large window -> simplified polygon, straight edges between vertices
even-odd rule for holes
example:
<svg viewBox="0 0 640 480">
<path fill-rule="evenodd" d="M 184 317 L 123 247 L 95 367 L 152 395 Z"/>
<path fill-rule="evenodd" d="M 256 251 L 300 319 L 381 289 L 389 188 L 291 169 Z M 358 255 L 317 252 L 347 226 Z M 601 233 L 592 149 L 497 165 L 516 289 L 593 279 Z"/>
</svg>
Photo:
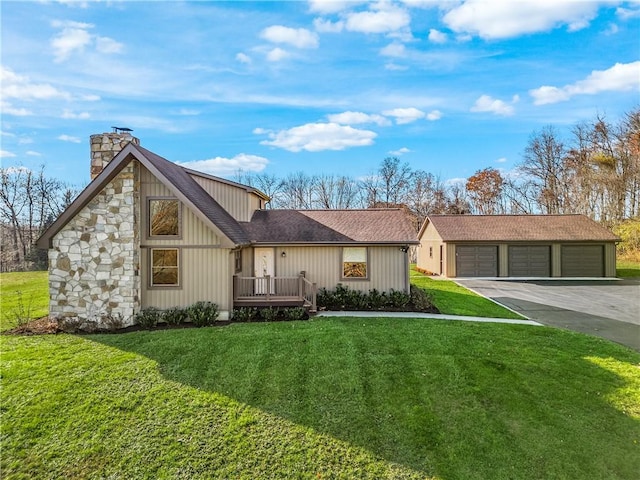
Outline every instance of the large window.
<svg viewBox="0 0 640 480">
<path fill-rule="evenodd" d="M 176 238 L 180 236 L 180 225 L 181 221 L 180 202 L 175 199 L 158 198 L 149 200 L 149 237 L 174 237 Z"/>
<path fill-rule="evenodd" d="M 151 251 L 151 286 L 179 286 L 179 250 L 176 248 L 153 248 Z"/>
<path fill-rule="evenodd" d="M 342 253 L 342 262 L 343 278 L 348 279 L 366 279 L 368 276 L 367 247 L 344 247 Z"/>
</svg>

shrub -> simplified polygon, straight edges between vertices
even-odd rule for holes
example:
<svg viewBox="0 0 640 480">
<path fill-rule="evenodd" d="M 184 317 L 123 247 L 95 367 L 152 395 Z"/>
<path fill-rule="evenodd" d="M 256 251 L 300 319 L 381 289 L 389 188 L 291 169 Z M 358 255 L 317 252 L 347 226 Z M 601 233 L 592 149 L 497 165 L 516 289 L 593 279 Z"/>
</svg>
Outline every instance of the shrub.
<svg viewBox="0 0 640 480">
<path fill-rule="evenodd" d="M 100 321 L 101 324 L 106 330 L 114 332 L 115 331 L 122 328 L 124 325 L 124 320 L 122 314 L 118 313 L 114 314 L 109 313 L 101 316 Z"/>
<path fill-rule="evenodd" d="M 411 299 L 409 294 L 405 292 L 392 289 L 389 293 L 388 298 L 389 302 L 389 306 L 400 309 L 405 307 L 409 304 Z"/>
<path fill-rule="evenodd" d="M 11 315 L 18 326 L 21 326 L 26 324 L 32 320 L 33 302 L 33 295 L 30 296 L 29 300 L 25 304 L 22 291 L 19 291 L 14 292 L 16 293 L 17 301 L 16 305 L 11 312 Z"/>
<path fill-rule="evenodd" d="M 276 320 L 279 313 L 279 308 L 268 307 L 260 310 L 260 314 L 261 318 L 265 321 L 271 321 Z"/>
<path fill-rule="evenodd" d="M 258 310 L 254 307 L 240 307 L 242 308 L 234 309 L 233 312 L 232 317 L 234 321 L 245 322 L 250 322 L 256 318 L 258 314 Z"/>
<path fill-rule="evenodd" d="M 58 328 L 66 333 L 74 333 L 80 330 L 80 326 L 82 325 L 82 320 L 77 317 L 60 317 L 56 319 L 58 323 Z"/>
<path fill-rule="evenodd" d="M 307 318 L 307 310 L 303 307 L 290 307 L 283 310 L 284 318 L 287 320 L 303 320 Z"/>
<path fill-rule="evenodd" d="M 143 309 L 135 315 L 135 323 L 143 328 L 151 329 L 157 325 L 161 318 L 162 312 L 158 309 L 154 307 L 149 307 L 144 309 Z"/>
<path fill-rule="evenodd" d="M 368 304 L 371 309 L 378 310 L 386 306 L 388 301 L 387 296 L 385 292 L 380 292 L 376 289 L 369 290 L 368 299 Z"/>
<path fill-rule="evenodd" d="M 188 316 L 192 323 L 198 327 L 209 326 L 214 324 L 219 314 L 219 310 L 217 305 L 208 301 L 199 301 L 187 308 Z"/>
<path fill-rule="evenodd" d="M 415 311 L 424 312 L 434 311 L 434 306 L 431 295 L 424 290 L 411 284 L 410 293 L 411 303 Z"/>
<path fill-rule="evenodd" d="M 178 325 L 182 324 L 186 321 L 188 317 L 188 313 L 186 309 L 179 307 L 172 307 L 162 312 L 161 319 L 169 325 Z"/>
</svg>

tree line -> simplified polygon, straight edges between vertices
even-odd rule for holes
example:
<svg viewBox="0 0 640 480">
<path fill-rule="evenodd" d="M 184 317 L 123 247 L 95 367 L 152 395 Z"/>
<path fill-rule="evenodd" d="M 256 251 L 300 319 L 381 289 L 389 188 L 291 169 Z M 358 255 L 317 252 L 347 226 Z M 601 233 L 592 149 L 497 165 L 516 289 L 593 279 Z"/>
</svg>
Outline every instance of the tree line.
<svg viewBox="0 0 640 480">
<path fill-rule="evenodd" d="M 559 214 L 582 213 L 610 228 L 640 216 L 640 107 L 636 107 L 612 123 L 600 114 L 591 120 L 574 125 L 567 138 L 563 138 L 556 127 L 550 125 L 532 133 L 516 168 L 506 173 L 491 166 L 477 171 L 464 181 L 446 181 L 427 171 L 415 169 L 395 156 L 386 158 L 370 174 L 363 178 L 332 174 L 311 175 L 298 171 L 281 178 L 269 173 L 236 173 L 234 180 L 257 188 L 272 198 L 267 208 L 306 209 L 343 209 L 401 207 L 409 213 L 417 230 L 428 214 Z M 78 191 L 59 181 L 45 176 L 43 167 L 38 171 L 12 167 L 1 169 L 0 222 L 2 229 L 2 270 L 21 268 L 38 258 L 33 245 L 39 234 L 72 200 Z"/>
</svg>

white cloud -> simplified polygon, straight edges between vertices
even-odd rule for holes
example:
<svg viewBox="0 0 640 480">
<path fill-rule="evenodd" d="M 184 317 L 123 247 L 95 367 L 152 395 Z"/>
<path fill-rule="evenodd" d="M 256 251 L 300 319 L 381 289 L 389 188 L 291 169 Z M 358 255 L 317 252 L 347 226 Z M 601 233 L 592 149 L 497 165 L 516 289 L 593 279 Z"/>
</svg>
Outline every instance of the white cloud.
<svg viewBox="0 0 640 480">
<path fill-rule="evenodd" d="M 68 93 L 59 90 L 49 84 L 43 83 L 32 83 L 28 77 L 17 74 L 10 69 L 3 66 L 0 69 L 0 79 L 2 83 L 2 98 L 13 98 L 21 100 L 40 100 L 56 98 L 70 99 L 71 97 Z"/>
<path fill-rule="evenodd" d="M 346 10 L 360 3 L 366 3 L 362 1 L 352 0 L 309 0 L 309 9 L 311 12 L 323 14 L 331 14 L 338 13 L 342 11 Z"/>
<path fill-rule="evenodd" d="M 57 137 L 57 139 L 62 141 L 74 143 L 81 143 L 81 141 L 79 138 L 71 136 L 64 134 L 61 135 Z"/>
<path fill-rule="evenodd" d="M 278 43 L 287 44 L 301 49 L 316 48 L 318 47 L 318 35 L 314 32 L 302 28 L 296 29 L 278 25 L 274 25 L 262 30 L 261 37 L 273 43 Z"/>
<path fill-rule="evenodd" d="M 3 115 L 20 116 L 29 116 L 33 115 L 33 112 L 25 108 L 15 108 L 9 103 L 3 100 L 4 101 L 0 101 L 0 111 Z"/>
<path fill-rule="evenodd" d="M 66 119 L 89 119 L 91 115 L 87 112 L 75 113 L 68 109 L 64 109 L 63 114 L 62 113 L 61 118 Z"/>
<path fill-rule="evenodd" d="M 337 33 L 341 32 L 344 28 L 344 22 L 342 21 L 331 22 L 330 20 L 325 20 L 320 18 L 316 18 L 313 22 L 315 30 L 322 33 Z"/>
<path fill-rule="evenodd" d="M 87 48 L 93 46 L 97 52 L 104 54 L 113 54 L 122 52 L 125 45 L 111 38 L 92 34 L 88 31 L 94 27 L 93 24 L 70 21 L 63 21 L 55 20 L 51 22 L 52 28 L 58 28 L 63 29 L 51 39 L 50 44 L 53 50 L 55 63 L 59 63 L 68 59 L 72 54 L 77 52 L 81 53 Z"/>
<path fill-rule="evenodd" d="M 54 60 L 57 62 L 61 62 L 69 58 L 72 53 L 76 51 L 83 51 L 85 47 L 91 43 L 92 39 L 91 35 L 87 30 L 79 28 L 72 28 L 66 27 L 51 40 L 51 45 L 54 51 Z"/>
<path fill-rule="evenodd" d="M 512 116 L 515 112 L 513 105 L 519 101 L 519 96 L 515 95 L 512 99 L 510 103 L 508 103 L 502 100 L 495 99 L 488 95 L 481 95 L 476 101 L 474 105 L 470 110 L 473 112 L 488 112 L 496 114 L 494 115 L 507 116 Z"/>
<path fill-rule="evenodd" d="M 393 42 L 380 50 L 380 54 L 384 56 L 393 57 L 397 58 L 406 56 L 406 49 L 404 45 L 398 42 Z"/>
<path fill-rule="evenodd" d="M 616 10 L 616 15 L 622 20 L 628 20 L 628 19 L 640 17 L 640 7 L 630 8 L 618 7 Z"/>
<path fill-rule="evenodd" d="M 7 158 L 16 157 L 16 154 L 13 153 L 5 150 L 0 150 L 0 158 Z"/>
<path fill-rule="evenodd" d="M 178 111 L 178 115 L 187 116 L 196 116 L 200 114 L 200 111 L 193 109 L 182 108 Z"/>
<path fill-rule="evenodd" d="M 386 33 L 395 32 L 407 28 L 410 23 L 410 16 L 406 10 L 397 6 L 387 3 L 381 2 L 373 5 L 374 10 L 359 12 L 353 12 L 346 15 L 346 19 L 345 28 L 350 31 L 365 33 Z"/>
<path fill-rule="evenodd" d="M 27 137 L 22 137 L 18 139 L 18 144 L 20 145 L 24 145 L 33 144 L 34 142 L 35 141 L 31 138 Z"/>
<path fill-rule="evenodd" d="M 424 118 L 426 116 L 425 112 L 413 107 L 408 108 L 398 108 L 381 112 L 385 115 L 395 117 L 397 125 L 411 123 L 417 120 Z"/>
<path fill-rule="evenodd" d="M 488 39 L 495 39 L 515 37 L 526 34 L 548 31 L 561 25 L 567 25 L 569 31 L 575 31 L 586 27 L 595 16 L 601 3 L 594 1 L 557 0 L 520 0 L 516 1 L 504 0 L 488 2 L 484 0 L 467 0 L 460 5 L 453 8 L 444 15 L 443 20 L 445 24 L 455 32 L 473 34 Z"/>
<path fill-rule="evenodd" d="M 400 156 L 407 153 L 411 152 L 411 150 L 405 147 L 403 147 L 397 150 L 387 152 L 391 155 L 396 156 Z"/>
<path fill-rule="evenodd" d="M 448 38 L 446 34 L 435 29 L 430 29 L 429 33 L 428 38 L 432 43 L 436 43 L 441 44 L 446 42 Z"/>
<path fill-rule="evenodd" d="M 438 110 L 433 110 L 426 115 L 427 120 L 431 121 L 435 121 L 441 119 L 443 114 Z"/>
<path fill-rule="evenodd" d="M 368 114 L 361 112 L 347 111 L 339 114 L 330 114 L 326 116 L 330 122 L 345 125 L 350 125 L 372 123 L 382 126 L 391 125 L 388 119 L 381 115 L 375 114 Z"/>
<path fill-rule="evenodd" d="M 97 36 L 95 40 L 96 42 L 96 50 L 101 53 L 111 54 L 116 53 L 122 52 L 124 45 L 116 40 L 106 37 Z"/>
<path fill-rule="evenodd" d="M 42 154 L 36 151 L 30 150 L 26 152 L 26 155 L 29 156 L 38 157 L 42 156 Z"/>
<path fill-rule="evenodd" d="M 545 86 L 529 91 L 529 93 L 534 99 L 534 105 L 541 105 L 555 103 L 568 100 L 575 95 L 591 95 L 606 91 L 628 91 L 640 88 L 640 61 L 625 64 L 617 63 L 612 67 L 606 70 L 595 70 L 583 80 L 577 82 L 563 87 Z"/>
<path fill-rule="evenodd" d="M 269 133 L 270 140 L 263 140 L 260 144 L 278 147 L 293 152 L 298 152 L 302 150 L 313 152 L 328 150 L 341 150 L 352 147 L 372 145 L 377 135 L 374 131 L 356 129 L 352 127 L 340 125 L 336 123 L 312 123 L 273 133 Z"/>
<path fill-rule="evenodd" d="M 288 52 L 278 47 L 276 47 L 268 52 L 266 56 L 267 60 L 271 62 L 278 62 L 290 56 Z"/>
<path fill-rule="evenodd" d="M 251 58 L 247 55 L 244 53 L 241 52 L 236 54 L 236 60 L 244 64 L 251 64 L 252 62 Z"/>
<path fill-rule="evenodd" d="M 217 175 L 228 175 L 233 174 L 240 170 L 247 172 L 259 172 L 265 169 L 269 162 L 267 158 L 255 155 L 240 153 L 232 158 L 218 157 L 202 160 L 183 162 L 178 162 L 181 166 L 206 173 Z"/>
<path fill-rule="evenodd" d="M 403 65 L 399 65 L 394 63 L 389 63 L 385 64 L 385 69 L 391 71 L 403 71 L 408 70 L 408 67 Z"/>
<path fill-rule="evenodd" d="M 503 157 L 496 159 L 496 163 L 505 163 L 507 162 L 507 158 Z"/>
<path fill-rule="evenodd" d="M 13 137 L 17 136 L 15 134 L 10 132 L 0 131 L 0 136 Z"/>
</svg>

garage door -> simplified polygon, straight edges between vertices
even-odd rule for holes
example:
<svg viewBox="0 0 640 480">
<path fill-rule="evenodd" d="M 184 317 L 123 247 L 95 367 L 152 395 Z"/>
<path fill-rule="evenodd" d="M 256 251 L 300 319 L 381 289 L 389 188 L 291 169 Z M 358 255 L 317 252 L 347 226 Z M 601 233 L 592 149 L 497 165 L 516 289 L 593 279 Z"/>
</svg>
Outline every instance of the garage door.
<svg viewBox="0 0 640 480">
<path fill-rule="evenodd" d="M 516 277 L 549 277 L 551 273 L 550 265 L 551 263 L 550 246 L 528 245 L 522 245 L 515 246 L 513 245 L 508 247 L 508 254 L 509 276 Z"/>
<path fill-rule="evenodd" d="M 600 277 L 604 276 L 604 249 L 603 245 L 563 245 L 561 248 L 561 275 L 564 277 Z"/>
<path fill-rule="evenodd" d="M 466 245 L 462 246 L 458 245 L 456 248 L 456 275 L 459 277 L 494 277 L 498 276 L 498 247 L 490 245 Z"/>
</svg>

